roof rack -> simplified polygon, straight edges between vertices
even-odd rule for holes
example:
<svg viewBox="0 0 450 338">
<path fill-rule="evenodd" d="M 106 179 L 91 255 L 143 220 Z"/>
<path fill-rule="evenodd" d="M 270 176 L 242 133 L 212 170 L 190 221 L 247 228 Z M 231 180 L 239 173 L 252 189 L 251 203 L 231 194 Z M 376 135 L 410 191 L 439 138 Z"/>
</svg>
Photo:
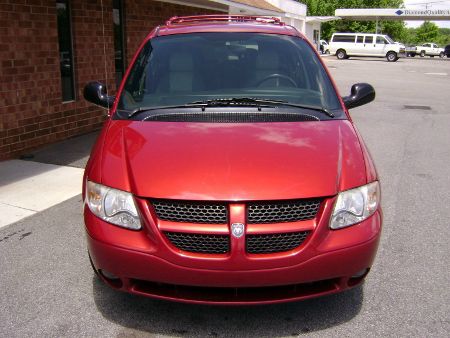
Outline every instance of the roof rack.
<svg viewBox="0 0 450 338">
<path fill-rule="evenodd" d="M 203 15 L 201 16 L 175 16 L 166 21 L 167 26 L 186 23 L 203 22 L 252 22 L 270 24 L 274 24 L 282 26 L 286 25 L 278 18 L 274 17 L 253 16 L 239 15 Z"/>
</svg>

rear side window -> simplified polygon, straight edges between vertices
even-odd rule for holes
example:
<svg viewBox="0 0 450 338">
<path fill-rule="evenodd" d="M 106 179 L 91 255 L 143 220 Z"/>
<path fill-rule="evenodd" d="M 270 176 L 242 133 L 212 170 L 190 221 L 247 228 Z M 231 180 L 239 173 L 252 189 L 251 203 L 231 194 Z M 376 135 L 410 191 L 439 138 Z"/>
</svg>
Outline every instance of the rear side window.
<svg viewBox="0 0 450 338">
<path fill-rule="evenodd" d="M 333 38 L 333 42 L 355 42 L 355 36 L 353 35 L 334 35 Z"/>
<path fill-rule="evenodd" d="M 365 42 L 366 44 L 370 44 L 373 43 L 373 36 L 366 36 L 365 38 Z"/>
</svg>

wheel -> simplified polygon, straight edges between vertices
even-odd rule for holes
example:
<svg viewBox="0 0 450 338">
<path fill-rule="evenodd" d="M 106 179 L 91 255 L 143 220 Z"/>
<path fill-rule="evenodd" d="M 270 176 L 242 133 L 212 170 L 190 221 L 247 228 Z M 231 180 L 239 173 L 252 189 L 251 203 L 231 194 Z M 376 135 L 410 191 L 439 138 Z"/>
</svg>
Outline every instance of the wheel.
<svg viewBox="0 0 450 338">
<path fill-rule="evenodd" d="M 262 85 L 265 82 L 272 79 L 277 79 L 277 87 L 281 86 L 280 85 L 279 83 L 279 79 L 283 79 L 286 80 L 291 83 L 294 87 L 298 87 L 296 82 L 290 77 L 286 75 L 280 74 L 272 74 L 268 76 L 257 82 L 256 87 L 258 87 Z"/>
<path fill-rule="evenodd" d="M 424 57 L 426 55 L 425 51 L 421 51 L 420 53 L 420 57 Z"/>
<path fill-rule="evenodd" d="M 445 55 L 444 52 L 441 52 L 439 55 L 440 58 L 444 58 Z"/>
<path fill-rule="evenodd" d="M 388 62 L 394 62 L 398 60 L 396 52 L 392 52 L 392 51 L 387 53 L 386 58 Z"/>
<path fill-rule="evenodd" d="M 337 59 L 342 60 L 347 58 L 347 55 L 345 51 L 346 50 L 340 49 L 336 52 L 336 55 Z"/>
</svg>

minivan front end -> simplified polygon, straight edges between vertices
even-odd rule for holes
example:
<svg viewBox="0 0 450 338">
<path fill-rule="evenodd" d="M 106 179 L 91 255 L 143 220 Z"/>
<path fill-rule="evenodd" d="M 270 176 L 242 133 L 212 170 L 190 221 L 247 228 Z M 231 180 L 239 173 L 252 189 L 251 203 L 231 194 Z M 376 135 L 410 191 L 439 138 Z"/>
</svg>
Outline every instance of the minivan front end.
<svg viewBox="0 0 450 338">
<path fill-rule="evenodd" d="M 241 18 L 235 22 L 229 16 L 225 22 L 204 18 L 205 22 L 167 24 L 149 36 L 136 56 L 115 99 L 111 118 L 105 123 L 86 168 L 83 185 L 84 215 L 89 254 L 93 268 L 104 282 L 115 289 L 155 298 L 194 303 L 229 304 L 261 304 L 299 300 L 339 292 L 361 284 L 372 266 L 380 238 L 382 219 L 379 181 L 370 155 L 347 114 L 347 109 L 369 102 L 374 98 L 373 88 L 365 84 L 354 85 L 350 96 L 341 99 L 314 48 L 294 29 L 275 23 Z M 101 84 L 93 83 L 86 87 L 85 96 L 95 103 L 110 106 Z"/>
</svg>

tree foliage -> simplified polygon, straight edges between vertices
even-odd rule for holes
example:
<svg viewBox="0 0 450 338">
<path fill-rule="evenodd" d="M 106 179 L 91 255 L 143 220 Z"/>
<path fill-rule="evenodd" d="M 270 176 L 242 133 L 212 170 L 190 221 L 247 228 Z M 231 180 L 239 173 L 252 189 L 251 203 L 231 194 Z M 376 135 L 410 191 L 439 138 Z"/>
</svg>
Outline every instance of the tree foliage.
<svg viewBox="0 0 450 338">
<path fill-rule="evenodd" d="M 439 34 L 439 30 L 438 26 L 431 22 L 425 21 L 416 31 L 417 40 L 419 41 L 434 42 L 437 38 Z"/>
</svg>

